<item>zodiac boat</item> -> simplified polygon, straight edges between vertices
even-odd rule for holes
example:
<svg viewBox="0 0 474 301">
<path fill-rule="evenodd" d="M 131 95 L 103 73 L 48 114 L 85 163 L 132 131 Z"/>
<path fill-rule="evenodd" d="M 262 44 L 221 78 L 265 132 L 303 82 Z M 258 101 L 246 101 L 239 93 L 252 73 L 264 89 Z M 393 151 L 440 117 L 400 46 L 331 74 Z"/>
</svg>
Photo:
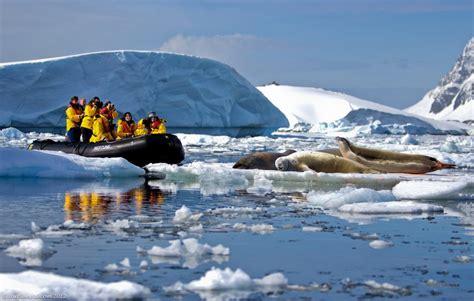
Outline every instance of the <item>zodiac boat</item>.
<svg viewBox="0 0 474 301">
<path fill-rule="evenodd" d="M 121 157 L 138 166 L 142 167 L 150 163 L 160 163 L 177 164 L 184 160 L 184 150 L 180 140 L 175 135 L 169 134 L 152 134 L 138 137 L 126 138 L 111 142 L 83 143 L 60 142 L 51 140 L 34 140 L 27 149 L 36 150 L 61 151 L 65 153 L 70 153 L 88 157 Z"/>
</svg>

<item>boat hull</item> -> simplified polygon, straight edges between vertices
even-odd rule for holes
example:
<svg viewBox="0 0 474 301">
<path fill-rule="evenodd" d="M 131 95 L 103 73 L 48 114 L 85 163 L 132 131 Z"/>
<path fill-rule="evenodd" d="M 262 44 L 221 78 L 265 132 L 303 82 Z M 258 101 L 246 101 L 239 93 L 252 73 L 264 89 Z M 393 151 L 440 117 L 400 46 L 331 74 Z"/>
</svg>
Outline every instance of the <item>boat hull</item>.
<svg viewBox="0 0 474 301">
<path fill-rule="evenodd" d="M 150 163 L 160 163 L 177 164 L 184 160 L 184 150 L 180 140 L 175 135 L 169 134 L 154 134 L 137 137 L 122 139 L 113 142 L 83 143 L 58 142 L 51 140 L 37 140 L 30 144 L 29 150 L 36 150 L 61 151 L 65 153 L 70 153 L 88 157 L 121 157 L 138 166 L 142 167 Z"/>
</svg>

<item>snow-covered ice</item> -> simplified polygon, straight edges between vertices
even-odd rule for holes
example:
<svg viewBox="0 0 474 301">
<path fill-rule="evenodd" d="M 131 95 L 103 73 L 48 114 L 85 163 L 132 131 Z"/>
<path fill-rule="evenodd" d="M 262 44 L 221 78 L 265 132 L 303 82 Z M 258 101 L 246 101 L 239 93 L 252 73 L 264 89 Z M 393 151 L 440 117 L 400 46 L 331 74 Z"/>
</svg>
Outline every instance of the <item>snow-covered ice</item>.
<svg viewBox="0 0 474 301">
<path fill-rule="evenodd" d="M 400 199 L 443 199 L 457 197 L 461 191 L 469 185 L 472 185 L 472 183 L 465 182 L 431 181 L 402 181 L 395 186 L 392 191 L 395 196 Z"/>
<path fill-rule="evenodd" d="M 0 281 L 2 284 L 0 287 L 0 295 L 5 296 L 22 296 L 35 299 L 44 296 L 57 296 L 60 298 L 80 300 L 104 300 L 123 299 L 146 298 L 150 293 L 149 289 L 141 285 L 127 281 L 123 281 L 108 283 L 103 283 L 94 281 L 62 276 L 54 274 L 35 271 L 25 271 L 20 273 L 0 273 Z"/>
<path fill-rule="evenodd" d="M 388 202 L 380 202 L 376 203 L 370 202 L 364 202 L 353 204 L 346 204 L 338 208 L 339 211 L 343 212 L 365 214 L 410 214 L 433 213 L 440 213 L 444 210 L 442 206 L 430 204 L 414 202 L 412 201 L 390 201 Z"/>
<path fill-rule="evenodd" d="M 154 111 L 168 120 L 168 127 L 197 128 L 213 128 L 221 132 L 228 128 L 246 127 L 244 133 L 259 134 L 269 130 L 288 125 L 285 116 L 276 108 L 253 86 L 234 69 L 222 63 L 208 59 L 176 54 L 150 51 L 103 51 L 41 60 L 0 64 L 0 85 L 2 93 L 0 119 L 0 128 L 20 123 L 25 126 L 62 127 L 66 124 L 64 110 L 73 94 L 89 99 L 96 95 L 102 98 L 112 100 L 120 112 L 130 111 L 137 120 L 143 117 L 150 111 Z M 22 103 L 18 105 L 18 95 L 21 95 Z"/>
<path fill-rule="evenodd" d="M 90 158 L 72 154 L 66 154 L 59 152 L 32 151 L 16 148 L 8 148 L 0 147 L 0 177 L 25 177 L 56 178 L 60 179 L 69 178 L 88 178 L 121 177 L 136 177 L 144 175 L 144 170 L 130 163 L 122 158 Z"/>
</svg>

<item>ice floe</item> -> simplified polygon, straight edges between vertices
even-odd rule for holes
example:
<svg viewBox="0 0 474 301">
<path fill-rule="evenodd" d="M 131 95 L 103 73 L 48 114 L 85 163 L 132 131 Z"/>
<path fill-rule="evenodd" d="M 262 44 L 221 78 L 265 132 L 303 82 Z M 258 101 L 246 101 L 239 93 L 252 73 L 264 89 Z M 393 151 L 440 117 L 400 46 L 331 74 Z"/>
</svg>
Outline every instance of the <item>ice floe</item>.
<svg viewBox="0 0 474 301">
<path fill-rule="evenodd" d="M 441 206 L 431 204 L 419 203 L 412 201 L 392 201 L 388 202 L 384 202 L 372 203 L 365 202 L 354 204 L 347 204 L 342 206 L 337 209 L 342 212 L 365 214 L 395 214 L 399 213 L 404 214 L 420 214 L 425 212 L 432 213 L 436 212 L 437 213 L 443 212 L 444 208 Z"/>
<path fill-rule="evenodd" d="M 191 223 L 196 222 L 202 217 L 202 213 L 195 213 L 193 214 L 189 208 L 184 205 L 179 209 L 178 210 L 177 209 L 173 218 L 173 223 L 181 224 L 186 223 Z"/>
<path fill-rule="evenodd" d="M 65 154 L 61 152 L 32 151 L 16 148 L 8 148 L 0 147 L 0 158 L 8 158 L 8 160 L 0 160 L 0 177 L 20 177 L 57 178 L 61 179 L 70 178 L 86 178 L 123 177 L 136 177 L 144 175 L 144 170 L 130 163 L 122 158 L 92 158 L 71 154 Z"/>
<path fill-rule="evenodd" d="M 273 225 L 267 224 L 259 224 L 247 225 L 243 223 L 237 223 L 232 226 L 233 229 L 240 231 L 248 231 L 259 234 L 267 234 L 271 233 L 275 231 L 275 227 Z"/>
<path fill-rule="evenodd" d="M 227 260 L 231 250 L 220 244 L 215 246 L 211 246 L 207 244 L 201 244 L 196 238 L 188 238 L 181 240 L 175 240 L 169 241 L 170 246 L 166 247 L 154 246 L 151 249 L 147 250 L 137 246 L 137 253 L 144 255 L 145 254 L 150 256 L 153 263 L 167 263 L 178 264 L 181 257 L 184 261 L 183 266 L 189 268 L 194 268 L 203 262 L 209 261 L 210 260 L 218 262 L 222 262 Z"/>
<path fill-rule="evenodd" d="M 6 254 L 12 257 L 18 258 L 20 260 L 20 264 L 27 266 L 42 266 L 42 261 L 53 253 L 53 251 L 47 248 L 44 243 L 42 239 L 38 238 L 22 240 L 16 245 L 10 246 L 5 250 Z"/>
<path fill-rule="evenodd" d="M 393 243 L 388 241 L 380 240 L 376 239 L 378 240 L 374 240 L 369 243 L 369 246 L 374 249 L 382 249 L 393 246 Z"/>
<path fill-rule="evenodd" d="M 364 188 L 344 187 L 337 191 L 330 192 L 326 192 L 312 191 L 307 194 L 306 198 L 311 205 L 329 209 L 332 208 L 338 208 L 345 204 L 367 202 L 384 202 L 393 201 L 396 199 L 392 192 L 387 190 L 378 191 L 368 188 Z"/>
<path fill-rule="evenodd" d="M 392 191 L 395 196 L 400 199 L 442 199 L 449 198 L 458 197 L 460 192 L 469 185 L 473 185 L 466 182 L 458 182 L 436 181 L 402 181 L 395 186 Z"/>
<path fill-rule="evenodd" d="M 233 270 L 229 268 L 222 269 L 214 268 L 208 271 L 199 279 L 185 284 L 178 282 L 171 286 L 164 287 L 164 290 L 169 293 L 182 294 L 190 292 L 198 293 L 201 298 L 210 299 L 226 299 L 244 298 L 249 295 L 241 292 L 264 291 L 268 293 L 282 290 L 287 286 L 288 281 L 282 273 L 273 273 L 261 278 L 253 279 L 246 273 L 240 269 Z"/>
<path fill-rule="evenodd" d="M 0 295 L 5 296 L 22 296 L 33 299 L 42 298 L 42 296 L 54 296 L 61 299 L 88 300 L 105 300 L 128 299 L 142 299 L 147 297 L 150 293 L 149 289 L 141 285 L 127 281 L 123 281 L 108 283 L 104 283 L 88 280 L 62 276 L 54 274 L 35 271 L 27 271 L 19 273 L 0 273 Z"/>
</svg>

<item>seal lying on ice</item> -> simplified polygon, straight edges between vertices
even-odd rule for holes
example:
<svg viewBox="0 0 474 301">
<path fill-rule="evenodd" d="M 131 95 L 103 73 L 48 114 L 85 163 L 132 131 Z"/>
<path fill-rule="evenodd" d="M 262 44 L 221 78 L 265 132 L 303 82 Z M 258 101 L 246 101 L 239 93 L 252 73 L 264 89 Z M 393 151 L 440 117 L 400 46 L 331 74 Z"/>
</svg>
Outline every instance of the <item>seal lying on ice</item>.
<svg viewBox="0 0 474 301">
<path fill-rule="evenodd" d="M 234 165 L 233 168 L 238 169 L 249 169 L 272 170 L 277 170 L 275 162 L 278 158 L 289 155 L 296 152 L 295 150 L 288 150 L 282 153 L 268 152 L 258 152 L 247 155 L 238 160 Z M 318 152 L 333 154 L 337 156 L 343 157 L 338 148 L 333 149 L 329 149 L 319 150 Z"/>
<path fill-rule="evenodd" d="M 407 154 L 389 151 L 359 147 L 352 144 L 345 138 L 337 137 L 336 142 L 338 143 L 339 149 L 343 157 L 352 161 L 363 165 L 380 172 L 393 173 L 426 174 L 426 173 L 442 169 L 454 168 L 455 164 L 444 163 L 432 157 L 415 154 Z"/>
<path fill-rule="evenodd" d="M 282 153 L 262 152 L 258 152 L 247 155 L 238 160 L 234 165 L 233 168 L 238 169 L 251 169 L 272 170 L 278 170 L 275 166 L 275 160 L 280 157 L 287 156 L 297 151 L 293 150 L 288 150 Z"/>
<path fill-rule="evenodd" d="M 309 151 L 304 151 L 300 152 L 296 152 L 290 155 L 282 157 L 276 159 L 275 163 L 276 169 L 283 171 L 307 171 L 311 170 L 319 172 L 334 173 L 379 173 L 379 171 L 370 168 L 354 161 L 332 154 L 316 151 L 315 152 Z"/>
<path fill-rule="evenodd" d="M 297 152 L 293 150 L 289 150 L 283 153 L 279 153 L 261 152 L 248 155 L 240 159 L 233 167 L 243 169 L 257 169 L 291 171 L 302 171 L 313 170 L 318 172 L 337 173 L 399 173 L 422 174 L 442 169 L 455 168 L 455 164 L 444 163 L 432 157 L 415 154 L 407 154 L 389 151 L 359 147 L 352 144 L 346 139 L 337 137 L 336 141 L 338 145 L 339 149 L 328 149 L 309 152 Z"/>
</svg>

